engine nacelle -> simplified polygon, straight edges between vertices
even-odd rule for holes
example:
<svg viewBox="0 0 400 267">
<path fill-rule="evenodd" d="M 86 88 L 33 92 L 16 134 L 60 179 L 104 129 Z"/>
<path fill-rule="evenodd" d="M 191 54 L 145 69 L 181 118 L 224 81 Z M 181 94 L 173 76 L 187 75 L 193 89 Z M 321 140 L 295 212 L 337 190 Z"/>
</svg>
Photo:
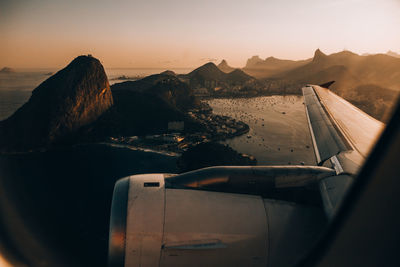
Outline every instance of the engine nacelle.
<svg viewBox="0 0 400 267">
<path fill-rule="evenodd" d="M 306 253 L 317 237 L 326 222 L 322 207 L 295 204 L 291 202 L 264 198 L 260 195 L 245 193 L 237 193 L 237 185 L 251 193 L 261 184 L 266 187 L 275 187 L 304 185 L 305 181 L 317 180 L 324 176 L 330 175 L 332 171 L 322 168 L 278 168 L 272 167 L 250 169 L 234 167 L 229 169 L 223 168 L 211 168 L 172 177 L 162 174 L 135 175 L 119 180 L 115 186 L 111 214 L 109 248 L 109 266 L 280 266 L 289 266 Z M 271 192 L 272 188 L 267 188 L 266 192 Z M 288 182 L 282 183 L 282 177 Z M 225 192 L 218 191 L 214 189 L 225 190 Z M 297 181 L 294 177 L 300 177 Z"/>
<path fill-rule="evenodd" d="M 267 262 L 267 221 L 262 197 L 240 194 L 224 193 L 185 189 L 164 189 L 164 174 L 148 174 L 132 176 L 119 181 L 115 188 L 110 233 L 110 266 L 185 266 L 189 264 L 193 266 L 265 266 Z"/>
</svg>

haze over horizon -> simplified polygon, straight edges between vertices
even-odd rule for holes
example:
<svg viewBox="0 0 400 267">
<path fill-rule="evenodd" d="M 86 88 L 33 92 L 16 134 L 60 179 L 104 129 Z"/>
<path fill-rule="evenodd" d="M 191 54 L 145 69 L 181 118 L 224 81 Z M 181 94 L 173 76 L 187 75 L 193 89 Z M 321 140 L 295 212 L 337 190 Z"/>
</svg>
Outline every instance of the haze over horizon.
<svg viewBox="0 0 400 267">
<path fill-rule="evenodd" d="M 0 2 L 0 32 L 4 41 L 0 43 L 0 67 L 28 68 L 63 67 L 75 57 L 82 54 L 91 54 L 100 59 L 106 68 L 166 68 L 195 67 L 210 61 L 216 62 L 225 58 L 232 67 L 243 67 L 250 56 L 258 55 L 262 58 L 273 56 L 278 58 L 295 60 L 311 58 L 318 47 L 326 54 L 338 52 L 344 49 L 360 54 L 369 53 L 385 53 L 389 50 L 400 53 L 400 36 L 397 29 L 400 24 L 400 1 L 396 0 L 379 1 L 375 0 L 334 0 L 329 1 L 309 0 L 303 1 L 275 0 L 271 1 L 251 0 L 245 2 L 222 0 L 217 2 L 209 0 L 192 2 L 180 0 L 162 1 L 151 0 L 145 1 L 93 1 L 89 0 L 73 1 L 47 0 L 17 1 L 6 0 Z"/>
</svg>

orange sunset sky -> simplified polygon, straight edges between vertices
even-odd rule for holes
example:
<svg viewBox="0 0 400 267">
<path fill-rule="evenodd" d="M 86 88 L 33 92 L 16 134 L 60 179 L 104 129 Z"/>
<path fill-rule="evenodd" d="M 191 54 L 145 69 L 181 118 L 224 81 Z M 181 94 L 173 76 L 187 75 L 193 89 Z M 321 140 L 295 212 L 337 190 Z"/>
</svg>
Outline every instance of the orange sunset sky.
<svg viewBox="0 0 400 267">
<path fill-rule="evenodd" d="M 319 48 L 327 54 L 347 49 L 357 53 L 384 53 L 389 50 L 400 53 L 400 0 L 304 0 L 300 1 L 286 0 L 256 0 L 236 1 L 200 0 L 196 1 L 184 0 L 109 1 L 99 0 L 62 1 L 58 0 L 1 0 L 0 5 L 0 67 L 29 68 L 59 67 L 64 66 L 78 54 L 91 54 L 100 59 L 107 68 L 120 67 L 161 67 L 166 68 L 195 67 L 211 60 L 218 61 L 225 58 L 231 66 L 243 67 L 247 59 L 253 55 L 258 55 L 263 58 L 271 56 L 288 59 L 303 59 L 312 57 L 315 49 Z"/>
</svg>

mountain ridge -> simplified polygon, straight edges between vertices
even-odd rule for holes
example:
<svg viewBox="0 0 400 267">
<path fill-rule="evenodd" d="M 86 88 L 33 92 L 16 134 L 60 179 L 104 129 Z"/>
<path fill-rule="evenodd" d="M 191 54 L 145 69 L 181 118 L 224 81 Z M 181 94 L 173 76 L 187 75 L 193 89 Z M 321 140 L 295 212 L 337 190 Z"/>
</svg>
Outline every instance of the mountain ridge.
<svg viewBox="0 0 400 267">
<path fill-rule="evenodd" d="M 332 75 L 331 80 L 334 80 L 338 73 L 332 70 L 338 70 L 342 66 L 341 72 L 346 72 L 346 77 L 354 77 L 349 80 L 342 78 L 336 78 L 336 82 L 333 86 L 333 89 L 350 87 L 354 85 L 369 84 L 375 84 L 382 87 L 386 87 L 400 92 L 400 59 L 386 55 L 380 54 L 368 56 L 361 56 L 349 51 L 344 51 L 327 55 L 317 50 L 312 61 L 307 64 L 291 70 L 274 75 L 272 79 L 284 79 L 292 81 L 297 81 L 301 83 L 316 83 L 321 82 L 315 78 L 318 72 L 331 70 L 330 74 Z"/>
</svg>

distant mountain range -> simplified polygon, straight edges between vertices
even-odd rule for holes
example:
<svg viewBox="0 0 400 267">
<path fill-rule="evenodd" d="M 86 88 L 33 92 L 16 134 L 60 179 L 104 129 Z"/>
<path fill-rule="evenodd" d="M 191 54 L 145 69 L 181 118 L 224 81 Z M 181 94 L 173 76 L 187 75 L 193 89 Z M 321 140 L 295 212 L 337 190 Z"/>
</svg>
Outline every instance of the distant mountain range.
<svg viewBox="0 0 400 267">
<path fill-rule="evenodd" d="M 390 56 L 381 54 L 366 56 L 360 56 L 349 51 L 344 51 L 330 55 L 326 55 L 318 49 L 315 52 L 313 59 L 309 62 L 299 67 L 270 76 L 268 79 L 277 80 L 283 80 L 290 83 L 301 84 L 310 83 L 319 84 L 331 80 L 336 80 L 332 88 L 340 92 L 343 92 L 358 86 L 368 84 L 373 84 L 385 88 L 400 91 L 400 59 Z"/>
<path fill-rule="evenodd" d="M 309 84 L 320 84 L 334 80 L 335 82 L 330 88 L 331 90 L 348 100 L 368 113 L 379 119 L 385 120 L 385 112 L 396 100 L 400 90 L 400 58 L 382 54 L 363 56 L 347 51 L 327 55 L 318 49 L 315 52 L 313 59 L 302 65 L 295 68 L 271 75 L 263 80 L 271 92 L 283 91 L 286 93 L 296 93 L 302 85 Z"/>
<path fill-rule="evenodd" d="M 200 95 L 211 97 L 243 97 L 276 94 L 301 94 L 301 87 L 307 84 L 321 84 L 331 81 L 336 82 L 329 88 L 376 118 L 384 121 L 390 107 L 396 100 L 400 91 L 400 58 L 393 52 L 386 54 L 365 55 L 361 56 L 348 51 L 327 55 L 317 48 L 312 59 L 296 61 L 279 59 L 271 57 L 264 60 L 257 56 L 250 58 L 244 69 L 234 69 L 224 60 L 217 66 L 211 62 L 199 67 L 187 74 L 176 74 L 170 70 L 138 80 L 115 84 L 110 88 L 108 80 L 100 61 L 90 56 L 79 56 L 66 67 L 50 77 L 34 90 L 30 99 L 8 119 L 0 122 L 0 150 L 26 150 L 65 142 L 86 137 L 90 140 L 101 139 L 107 136 L 121 136 L 141 135 L 166 132 L 168 121 L 184 121 L 193 131 L 202 128 L 186 114 L 191 109 L 201 109 L 203 104 L 195 97 Z"/>
<path fill-rule="evenodd" d="M 298 61 L 278 59 L 273 57 L 262 59 L 256 56 L 249 58 L 245 67 L 241 69 L 232 69 L 224 59 L 217 67 L 214 63 L 208 63 L 185 75 L 177 75 L 180 79 L 189 84 L 194 91 L 207 89 L 205 93 L 209 95 L 244 96 L 270 94 L 301 94 L 301 87 L 307 84 L 321 84 L 331 81 L 336 82 L 329 88 L 376 118 L 385 120 L 385 113 L 397 98 L 400 91 L 400 58 L 396 57 L 396 53 L 390 51 L 386 54 L 365 55 L 361 56 L 349 51 L 344 51 L 328 55 L 317 49 L 314 54 L 313 58 Z"/>
<path fill-rule="evenodd" d="M 400 54 L 397 53 L 393 51 L 389 50 L 390 51 L 386 52 L 386 55 L 398 58 L 400 58 Z M 366 56 L 375 55 L 377 54 L 364 53 L 363 55 L 362 53 L 362 56 Z"/>
<path fill-rule="evenodd" d="M 248 59 L 246 65 L 243 69 L 246 73 L 258 78 L 265 78 L 270 76 L 276 74 L 293 69 L 297 67 L 303 66 L 311 61 L 311 59 L 296 61 L 292 60 L 288 60 L 278 59 L 273 57 L 269 57 L 263 60 L 257 56 L 253 56 L 252 58 Z"/>
<path fill-rule="evenodd" d="M 193 90 L 203 90 L 202 94 L 210 95 L 243 96 L 273 94 L 301 94 L 301 87 L 307 84 L 321 84 L 331 81 L 335 81 L 330 89 L 351 102 L 376 118 L 385 120 L 385 113 L 397 98 L 400 91 L 400 57 L 397 53 L 390 51 L 385 54 L 358 55 L 349 51 L 344 51 L 328 55 L 317 49 L 314 54 L 313 58 L 302 60 L 287 60 L 270 57 L 262 59 L 258 56 L 254 56 L 248 59 L 245 67 L 241 69 L 234 69 L 224 60 L 217 66 L 213 63 L 208 63 L 185 75 L 177 76 L 190 85 Z"/>
</svg>

